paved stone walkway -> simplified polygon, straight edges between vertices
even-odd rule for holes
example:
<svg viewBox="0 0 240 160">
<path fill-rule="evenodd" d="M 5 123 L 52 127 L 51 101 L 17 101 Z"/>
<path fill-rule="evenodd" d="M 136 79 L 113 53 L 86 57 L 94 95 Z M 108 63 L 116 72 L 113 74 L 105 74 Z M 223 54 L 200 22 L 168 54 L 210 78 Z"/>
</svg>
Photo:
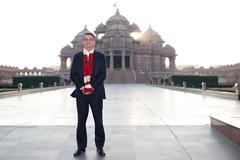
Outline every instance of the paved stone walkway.
<svg viewBox="0 0 240 160">
<path fill-rule="evenodd" d="M 177 91 L 169 90 L 145 85 L 133 84 L 126 85 L 108 84 L 106 88 L 108 98 L 104 102 L 104 121 L 106 133 L 106 139 L 105 150 L 107 154 L 106 158 L 101 158 L 96 155 L 94 143 L 94 126 L 91 111 L 87 122 L 88 138 L 88 147 L 86 153 L 79 159 L 92 160 L 100 159 L 119 160 L 140 160 L 144 159 L 155 160 L 238 160 L 240 159 L 240 147 L 234 144 L 209 125 L 209 114 L 230 115 L 240 115 L 240 105 L 239 101 L 230 100 Z M 70 160 L 74 159 L 72 155 L 76 148 L 75 136 L 76 122 L 76 109 L 75 100 L 69 96 L 73 88 L 64 89 L 14 97 L 4 98 L 0 99 L 0 160 L 7 160 Z"/>
</svg>

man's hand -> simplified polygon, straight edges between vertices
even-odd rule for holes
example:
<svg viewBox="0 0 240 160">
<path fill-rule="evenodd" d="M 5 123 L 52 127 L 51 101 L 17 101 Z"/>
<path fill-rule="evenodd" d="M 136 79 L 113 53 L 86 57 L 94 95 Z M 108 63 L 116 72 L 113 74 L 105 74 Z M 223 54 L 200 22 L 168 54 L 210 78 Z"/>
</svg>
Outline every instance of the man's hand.
<svg viewBox="0 0 240 160">
<path fill-rule="evenodd" d="M 84 95 L 89 95 L 94 91 L 89 92 L 85 92 L 83 89 L 82 92 Z"/>
<path fill-rule="evenodd" d="M 84 95 L 88 95 L 92 94 L 94 90 L 90 84 L 90 88 L 89 86 L 84 86 L 82 90 L 82 92 Z"/>
</svg>

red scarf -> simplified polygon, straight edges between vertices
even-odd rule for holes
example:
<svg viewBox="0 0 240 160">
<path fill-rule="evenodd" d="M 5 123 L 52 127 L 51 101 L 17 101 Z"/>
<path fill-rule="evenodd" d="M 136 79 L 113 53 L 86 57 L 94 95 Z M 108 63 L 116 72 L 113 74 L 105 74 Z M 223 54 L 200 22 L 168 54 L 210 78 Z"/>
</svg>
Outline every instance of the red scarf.
<svg viewBox="0 0 240 160">
<path fill-rule="evenodd" d="M 91 87 L 90 80 L 92 75 L 93 69 L 93 62 L 94 54 L 92 53 L 90 53 L 88 57 L 88 55 L 83 55 L 83 73 L 85 85 L 83 89 L 84 92 L 92 92 L 93 90 L 92 85 Z"/>
</svg>

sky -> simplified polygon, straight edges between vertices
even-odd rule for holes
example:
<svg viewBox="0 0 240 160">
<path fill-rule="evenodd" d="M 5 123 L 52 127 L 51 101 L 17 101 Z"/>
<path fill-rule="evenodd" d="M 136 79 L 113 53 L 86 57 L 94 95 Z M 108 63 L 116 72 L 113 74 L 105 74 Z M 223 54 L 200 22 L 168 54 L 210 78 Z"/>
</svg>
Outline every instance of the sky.
<svg viewBox="0 0 240 160">
<path fill-rule="evenodd" d="M 0 65 L 12 66 L 20 68 L 26 67 L 31 68 L 35 67 L 39 68 L 60 65 L 60 60 L 59 55 L 62 48 L 67 45 L 71 45 L 71 42 L 78 33 L 83 30 L 85 24 L 92 33 L 100 22 L 105 24 L 108 19 L 116 13 L 115 3 L 119 9 L 120 14 L 127 18 L 130 23 L 136 23 L 143 32 L 147 30 L 150 24 L 153 30 L 157 31 L 165 42 L 165 45 L 169 44 L 175 48 L 177 56 L 176 59 L 176 65 L 195 65 L 202 66 L 206 68 L 211 66 L 218 65 L 234 64 L 240 62 L 240 0 L 140 0 L 85 0 L 0 0 Z"/>
</svg>

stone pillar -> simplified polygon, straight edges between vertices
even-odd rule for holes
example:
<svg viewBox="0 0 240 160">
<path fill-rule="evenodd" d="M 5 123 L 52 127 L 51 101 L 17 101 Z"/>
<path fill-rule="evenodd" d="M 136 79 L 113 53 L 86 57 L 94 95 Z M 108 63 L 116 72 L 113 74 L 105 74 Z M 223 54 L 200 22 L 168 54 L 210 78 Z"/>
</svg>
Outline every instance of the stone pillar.
<svg viewBox="0 0 240 160">
<path fill-rule="evenodd" d="M 161 57 L 161 63 L 162 61 L 161 67 L 162 69 L 160 70 L 165 71 L 166 70 L 165 57 Z"/>
<path fill-rule="evenodd" d="M 206 90 L 207 86 L 206 82 L 202 82 L 201 84 L 202 86 L 202 90 Z"/>
<path fill-rule="evenodd" d="M 133 57 L 134 55 L 132 51 L 130 54 L 130 68 L 132 71 L 134 67 L 133 64 Z"/>
<path fill-rule="evenodd" d="M 43 89 L 43 82 L 40 82 L 39 84 L 39 88 L 42 89 Z"/>
<path fill-rule="evenodd" d="M 184 80 L 183 84 L 183 88 L 186 88 L 187 86 L 187 84 Z"/>
<path fill-rule="evenodd" d="M 125 70 L 126 69 L 125 64 L 125 59 L 126 51 L 124 50 L 121 51 L 122 61 L 122 65 L 121 70 Z"/>
<path fill-rule="evenodd" d="M 99 37 L 99 33 L 96 33 L 96 39 L 101 39 Z"/>
<path fill-rule="evenodd" d="M 54 82 L 53 85 L 55 88 L 57 86 L 57 82 Z"/>
<path fill-rule="evenodd" d="M 234 87 L 233 88 L 235 89 L 235 93 L 239 95 L 240 95 L 240 83 L 235 83 Z"/>
<path fill-rule="evenodd" d="M 114 64 L 113 59 L 113 51 L 111 49 L 110 54 L 110 70 L 111 70 L 115 69 L 113 67 L 113 62 Z"/>
<path fill-rule="evenodd" d="M 60 69 L 63 69 L 63 60 L 61 56 L 60 58 L 61 64 L 60 65 Z"/>
<path fill-rule="evenodd" d="M 23 87 L 22 83 L 18 83 L 18 88 L 17 89 L 18 91 L 22 91 L 22 85 Z"/>
<path fill-rule="evenodd" d="M 171 71 L 177 70 L 176 69 L 175 60 L 175 56 L 171 56 L 170 58 L 169 56 L 169 63 L 170 61 L 169 68 Z"/>
<path fill-rule="evenodd" d="M 61 64 L 60 69 L 65 70 L 63 69 L 67 69 L 67 63 L 66 65 L 67 59 L 68 58 L 62 57 L 61 58 Z"/>
<path fill-rule="evenodd" d="M 163 85 L 167 85 L 166 82 L 166 80 L 164 80 L 163 83 Z"/>
</svg>

